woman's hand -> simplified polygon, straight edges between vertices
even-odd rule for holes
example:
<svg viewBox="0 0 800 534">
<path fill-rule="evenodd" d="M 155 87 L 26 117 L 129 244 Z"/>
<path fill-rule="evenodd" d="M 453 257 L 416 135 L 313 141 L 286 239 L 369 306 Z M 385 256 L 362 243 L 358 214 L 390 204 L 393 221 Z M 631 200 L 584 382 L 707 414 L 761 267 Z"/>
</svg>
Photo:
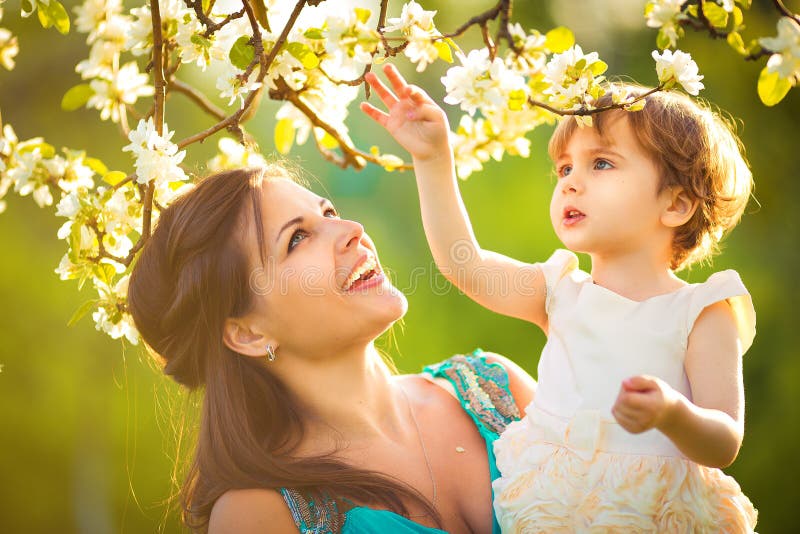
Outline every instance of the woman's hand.
<svg viewBox="0 0 800 534">
<path fill-rule="evenodd" d="M 612 409 L 612 413 L 619 424 L 628 431 L 632 433 L 640 433 L 655 428 L 661 429 L 668 424 L 680 401 L 680 394 L 665 382 L 655 377 L 642 375 L 629 378 L 623 381 L 619 394 Z"/>
<path fill-rule="evenodd" d="M 446 114 L 420 87 L 408 84 L 393 65 L 387 64 L 383 69 L 394 90 L 394 93 L 382 83 L 374 73 L 367 73 L 365 79 L 387 108 L 388 112 L 383 112 L 367 102 L 362 102 L 360 107 L 364 112 L 387 130 L 411 155 L 415 160 L 422 161 L 434 159 L 443 154 L 449 153 L 449 127 Z"/>
</svg>

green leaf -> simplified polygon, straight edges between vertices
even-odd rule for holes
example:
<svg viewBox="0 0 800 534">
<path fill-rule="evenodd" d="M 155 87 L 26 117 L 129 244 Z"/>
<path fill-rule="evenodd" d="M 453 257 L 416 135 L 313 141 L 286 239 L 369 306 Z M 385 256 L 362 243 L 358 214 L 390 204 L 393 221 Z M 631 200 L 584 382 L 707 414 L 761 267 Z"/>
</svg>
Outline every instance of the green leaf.
<svg viewBox="0 0 800 534">
<path fill-rule="evenodd" d="M 304 37 L 314 40 L 324 39 L 325 37 L 321 28 L 308 28 L 304 33 Z"/>
<path fill-rule="evenodd" d="M 202 9 L 204 13 L 208 14 L 213 4 L 212 0 L 202 0 Z"/>
<path fill-rule="evenodd" d="M 319 59 L 310 47 L 303 43 L 294 42 L 286 44 L 286 50 L 303 64 L 304 68 L 309 69 L 315 69 L 319 64 Z"/>
<path fill-rule="evenodd" d="M 274 136 L 274 140 L 275 146 L 279 153 L 283 154 L 287 154 L 290 150 L 294 142 L 295 134 L 295 129 L 292 120 L 287 118 L 285 118 L 278 121 L 275 127 Z"/>
<path fill-rule="evenodd" d="M 656 43 L 659 49 L 662 50 L 669 48 L 671 46 L 671 42 L 669 37 L 663 30 L 659 30 L 656 41 Z"/>
<path fill-rule="evenodd" d="M 768 67 L 764 67 L 761 72 L 758 81 L 757 91 L 762 102 L 767 106 L 773 106 L 780 102 L 786 95 L 792 86 L 790 80 L 786 78 L 782 78 L 778 73 L 769 73 Z"/>
<path fill-rule="evenodd" d="M 126 173 L 119 171 L 112 171 L 104 174 L 102 180 L 112 186 L 116 185 L 127 177 Z"/>
<path fill-rule="evenodd" d="M 354 11 L 358 20 L 363 24 L 366 24 L 370 18 L 371 12 L 369 9 L 361 8 L 356 7 Z"/>
<path fill-rule="evenodd" d="M 693 5 L 688 6 L 686 10 L 686 13 L 695 18 L 699 16 L 698 12 L 698 8 L 697 4 L 693 4 Z"/>
<path fill-rule="evenodd" d="M 734 31 L 729 33 L 726 39 L 728 43 L 734 50 L 743 55 L 747 55 L 747 51 L 745 48 L 743 40 L 740 34 Z"/>
<path fill-rule="evenodd" d="M 70 28 L 70 21 L 68 13 L 62 4 L 56 0 L 50 0 L 49 10 L 54 21 L 55 28 L 62 34 L 64 35 L 68 33 Z"/>
<path fill-rule="evenodd" d="M 38 8 L 38 17 L 43 27 L 46 28 L 53 26 L 62 34 L 68 34 L 70 27 L 70 21 L 66 10 L 62 4 L 56 0 L 50 0 L 49 4 L 45 5 L 42 1 L 37 2 Z"/>
<path fill-rule="evenodd" d="M 101 281 L 107 285 L 107 286 L 112 287 L 113 283 L 113 278 L 116 274 L 116 270 L 112 264 L 106 263 L 97 263 L 94 267 L 95 276 Z"/>
<path fill-rule="evenodd" d="M 598 60 L 590 65 L 589 68 L 593 75 L 597 76 L 603 74 L 607 70 L 608 66 L 606 63 L 601 60 Z"/>
<path fill-rule="evenodd" d="M 267 14 L 267 8 L 265 4 L 264 0 L 251 0 L 250 4 L 253 10 L 256 19 L 261 26 L 271 32 L 269 25 Z"/>
<path fill-rule="evenodd" d="M 190 42 L 196 45 L 207 49 L 211 47 L 212 43 L 210 39 L 205 37 L 201 34 L 194 33 L 190 38 Z"/>
<path fill-rule="evenodd" d="M 67 325 L 70 327 L 72 326 L 90 311 L 93 310 L 96 305 L 99 301 L 98 299 L 94 299 L 83 303 L 79 307 L 73 314 L 69 320 Z"/>
<path fill-rule="evenodd" d="M 441 40 L 433 41 L 433 46 L 437 49 L 438 57 L 448 63 L 452 63 L 453 59 L 452 52 L 450 46 L 445 42 Z"/>
<path fill-rule="evenodd" d="M 51 27 L 54 22 L 51 17 L 47 9 L 43 4 L 39 4 L 39 8 L 37 12 L 37 15 L 42 27 L 46 29 Z"/>
<path fill-rule="evenodd" d="M 67 111 L 73 111 L 86 105 L 90 97 L 94 95 L 94 91 L 89 84 L 78 84 L 67 91 L 62 98 L 61 105 L 62 110 Z"/>
<path fill-rule="evenodd" d="M 743 20 L 743 14 L 742 10 L 738 6 L 734 6 L 733 10 L 734 26 L 735 29 L 738 29 L 741 24 L 742 24 Z"/>
<path fill-rule="evenodd" d="M 242 70 L 246 70 L 255 57 L 255 48 L 250 43 L 251 38 L 248 36 L 241 36 L 233 45 L 229 53 L 229 59 L 233 65 Z"/>
<path fill-rule="evenodd" d="M 736 0 L 736 2 L 740 4 L 744 9 L 748 9 L 751 7 L 752 1 L 753 0 Z"/>
<path fill-rule="evenodd" d="M 703 11 L 706 17 L 715 28 L 726 28 L 728 21 L 728 13 L 722 7 L 715 3 L 705 2 L 703 5 Z"/>
<path fill-rule="evenodd" d="M 88 167 L 94 171 L 99 175 L 103 176 L 109 172 L 106 166 L 100 159 L 88 157 L 83 159 L 83 163 Z"/>
<path fill-rule="evenodd" d="M 55 156 L 55 148 L 47 142 L 33 142 L 27 141 L 20 143 L 17 147 L 17 151 L 20 153 L 32 152 L 38 149 L 43 158 L 51 158 Z"/>
<path fill-rule="evenodd" d="M 547 32 L 545 36 L 546 38 L 545 47 L 554 53 L 560 53 L 565 51 L 575 44 L 575 40 L 574 35 L 570 29 L 560 26 Z"/>
</svg>

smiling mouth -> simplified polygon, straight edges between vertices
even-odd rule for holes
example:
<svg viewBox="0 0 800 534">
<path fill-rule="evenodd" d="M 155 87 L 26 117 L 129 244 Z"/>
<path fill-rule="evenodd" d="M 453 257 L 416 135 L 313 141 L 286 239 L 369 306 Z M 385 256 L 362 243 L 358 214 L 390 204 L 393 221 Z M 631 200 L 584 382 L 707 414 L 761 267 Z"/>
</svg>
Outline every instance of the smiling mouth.
<svg viewBox="0 0 800 534">
<path fill-rule="evenodd" d="M 349 291 L 357 289 L 381 274 L 381 270 L 376 258 L 373 254 L 369 253 L 363 261 L 356 267 L 352 271 L 343 285 L 343 291 Z"/>
</svg>

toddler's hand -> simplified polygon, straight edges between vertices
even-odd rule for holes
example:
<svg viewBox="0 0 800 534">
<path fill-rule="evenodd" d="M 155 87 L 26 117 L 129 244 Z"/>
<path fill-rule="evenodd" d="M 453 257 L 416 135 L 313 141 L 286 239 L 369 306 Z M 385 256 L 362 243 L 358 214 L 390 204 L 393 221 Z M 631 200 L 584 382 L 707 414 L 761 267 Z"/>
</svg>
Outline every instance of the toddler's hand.
<svg viewBox="0 0 800 534">
<path fill-rule="evenodd" d="M 362 102 L 360 107 L 369 116 L 381 125 L 417 160 L 428 160 L 449 152 L 449 127 L 445 113 L 423 90 L 416 86 L 408 84 L 393 65 L 387 64 L 383 69 L 394 90 L 396 95 L 380 81 L 374 73 L 367 73 L 365 79 L 388 109 L 388 113 L 383 112 L 366 102 Z"/>
<path fill-rule="evenodd" d="M 619 394 L 612 409 L 612 413 L 619 424 L 628 431 L 632 433 L 640 433 L 653 428 L 660 428 L 669 418 L 679 401 L 679 393 L 666 383 L 658 378 L 644 375 L 629 378 L 623 381 Z"/>
</svg>

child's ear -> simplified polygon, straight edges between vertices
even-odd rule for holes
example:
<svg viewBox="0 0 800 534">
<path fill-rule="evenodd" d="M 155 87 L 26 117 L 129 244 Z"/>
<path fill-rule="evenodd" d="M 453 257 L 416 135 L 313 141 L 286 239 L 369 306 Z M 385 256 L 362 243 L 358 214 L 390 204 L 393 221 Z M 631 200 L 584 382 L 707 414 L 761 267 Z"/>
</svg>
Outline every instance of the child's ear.
<svg viewBox="0 0 800 534">
<path fill-rule="evenodd" d="M 681 226 L 690 220 L 699 206 L 699 199 L 691 198 L 682 186 L 673 186 L 668 188 L 664 191 L 665 199 L 665 206 L 661 215 L 661 221 L 666 227 L 676 228 Z"/>
</svg>

